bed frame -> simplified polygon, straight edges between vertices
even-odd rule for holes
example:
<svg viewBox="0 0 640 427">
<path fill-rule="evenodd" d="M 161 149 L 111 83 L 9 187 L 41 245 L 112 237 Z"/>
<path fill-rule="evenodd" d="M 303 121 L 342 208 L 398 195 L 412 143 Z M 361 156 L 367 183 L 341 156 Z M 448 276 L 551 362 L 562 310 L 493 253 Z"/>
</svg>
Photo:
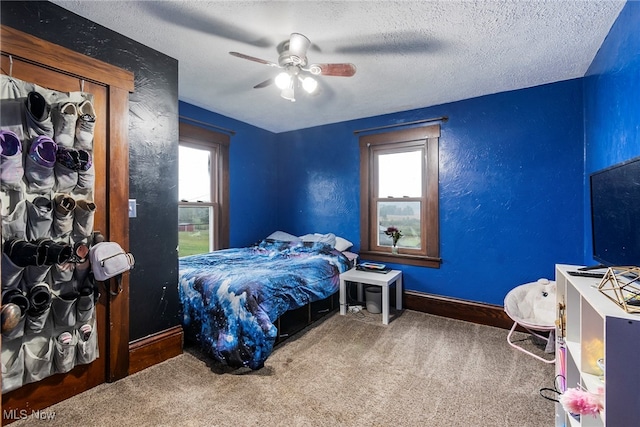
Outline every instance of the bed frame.
<svg viewBox="0 0 640 427">
<path fill-rule="evenodd" d="M 278 330 L 278 336 L 276 340 L 276 345 L 335 310 L 339 309 L 339 293 L 337 292 L 324 299 L 309 303 L 297 309 L 291 310 L 286 312 L 281 316 L 274 323 Z"/>
</svg>

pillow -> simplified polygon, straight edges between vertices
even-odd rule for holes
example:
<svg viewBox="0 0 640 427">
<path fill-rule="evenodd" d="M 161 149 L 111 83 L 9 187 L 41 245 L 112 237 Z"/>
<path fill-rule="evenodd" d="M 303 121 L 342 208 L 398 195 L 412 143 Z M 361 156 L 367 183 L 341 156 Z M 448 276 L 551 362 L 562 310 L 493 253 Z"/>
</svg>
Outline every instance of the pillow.
<svg viewBox="0 0 640 427">
<path fill-rule="evenodd" d="M 296 236 L 282 231 L 276 231 L 271 234 L 266 238 L 272 240 L 291 242 L 289 241 L 298 241 L 301 239 Z"/>
<path fill-rule="evenodd" d="M 353 243 L 345 239 L 338 236 L 335 237 L 336 242 L 334 248 L 335 246 L 335 249 L 342 252 L 347 250 L 353 246 Z"/>
<path fill-rule="evenodd" d="M 312 234 L 307 234 L 299 237 L 304 242 L 319 242 L 324 243 L 334 248 L 336 241 L 336 236 L 332 233 L 323 234 L 317 233 Z"/>
</svg>

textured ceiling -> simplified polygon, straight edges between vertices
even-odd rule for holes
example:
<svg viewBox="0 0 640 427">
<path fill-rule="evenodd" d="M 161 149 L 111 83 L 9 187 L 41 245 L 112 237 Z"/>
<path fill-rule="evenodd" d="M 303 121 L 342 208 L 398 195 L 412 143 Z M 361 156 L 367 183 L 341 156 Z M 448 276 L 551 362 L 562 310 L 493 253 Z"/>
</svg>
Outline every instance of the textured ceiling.
<svg viewBox="0 0 640 427">
<path fill-rule="evenodd" d="M 532 1 L 348 1 L 344 2 L 316 1 L 60 1 L 56 4 L 179 60 L 179 98 L 186 102 L 276 133 L 291 130 L 435 105 L 478 96 L 575 78 L 583 76 L 623 6 L 625 1 Z M 279 69 L 231 56 L 228 51 L 236 51 L 273 62 L 278 61 L 277 44 L 288 39 L 291 32 L 303 33 L 313 42 L 307 56 L 312 63 L 352 62 L 358 71 L 352 78 L 320 76 L 320 92 L 316 95 L 297 95 L 295 104 L 283 99 L 274 85 L 256 90 L 253 86 L 276 75 Z"/>
</svg>

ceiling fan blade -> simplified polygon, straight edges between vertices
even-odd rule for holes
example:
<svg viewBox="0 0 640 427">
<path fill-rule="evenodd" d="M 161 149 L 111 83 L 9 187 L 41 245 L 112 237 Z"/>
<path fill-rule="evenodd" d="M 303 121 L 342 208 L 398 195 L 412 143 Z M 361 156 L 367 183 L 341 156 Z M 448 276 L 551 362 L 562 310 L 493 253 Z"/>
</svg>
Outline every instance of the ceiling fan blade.
<svg viewBox="0 0 640 427">
<path fill-rule="evenodd" d="M 212 16 L 210 13 L 203 13 L 197 10 L 188 10 L 188 8 L 178 2 L 148 2 L 140 2 L 140 7 L 145 9 L 145 11 L 168 23 L 207 34 L 249 44 L 258 47 L 270 47 L 274 45 L 272 41 L 262 35 Z"/>
<path fill-rule="evenodd" d="M 270 78 L 258 84 L 253 87 L 255 89 L 263 88 L 268 86 L 274 83 L 275 79 L 274 78 Z"/>
<path fill-rule="evenodd" d="M 244 59 L 256 62 L 278 68 L 280 67 L 279 65 L 270 61 L 265 60 L 251 56 L 247 55 L 237 52 L 228 52 L 233 56 L 235 56 Z"/>
<path fill-rule="evenodd" d="M 306 54 L 308 49 L 311 44 L 310 40 L 305 36 L 301 34 L 297 33 L 292 33 L 290 37 L 289 46 L 289 56 L 300 58 L 300 63 L 306 63 Z"/>
<path fill-rule="evenodd" d="M 332 76 L 336 76 L 349 77 L 353 76 L 356 72 L 356 65 L 349 63 L 336 63 L 332 64 L 313 64 L 309 66 L 308 71 L 315 75 Z"/>
</svg>

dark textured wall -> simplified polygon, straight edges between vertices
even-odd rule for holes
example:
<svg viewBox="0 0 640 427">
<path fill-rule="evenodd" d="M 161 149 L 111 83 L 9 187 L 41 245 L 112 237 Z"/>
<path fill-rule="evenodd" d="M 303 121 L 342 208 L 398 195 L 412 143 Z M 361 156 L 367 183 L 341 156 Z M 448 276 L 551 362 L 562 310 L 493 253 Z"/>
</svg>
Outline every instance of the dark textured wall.
<svg viewBox="0 0 640 427">
<path fill-rule="evenodd" d="M 1 1 L 1 23 L 37 37 L 133 72 L 135 77 L 135 92 L 130 96 L 129 133 L 130 155 L 130 198 L 136 198 L 138 217 L 130 220 L 130 249 L 136 259 L 136 267 L 130 275 L 130 339 L 134 340 L 179 324 L 179 301 L 177 291 L 177 221 L 178 91 L 178 64 L 176 60 L 48 2 L 17 2 Z"/>
</svg>

